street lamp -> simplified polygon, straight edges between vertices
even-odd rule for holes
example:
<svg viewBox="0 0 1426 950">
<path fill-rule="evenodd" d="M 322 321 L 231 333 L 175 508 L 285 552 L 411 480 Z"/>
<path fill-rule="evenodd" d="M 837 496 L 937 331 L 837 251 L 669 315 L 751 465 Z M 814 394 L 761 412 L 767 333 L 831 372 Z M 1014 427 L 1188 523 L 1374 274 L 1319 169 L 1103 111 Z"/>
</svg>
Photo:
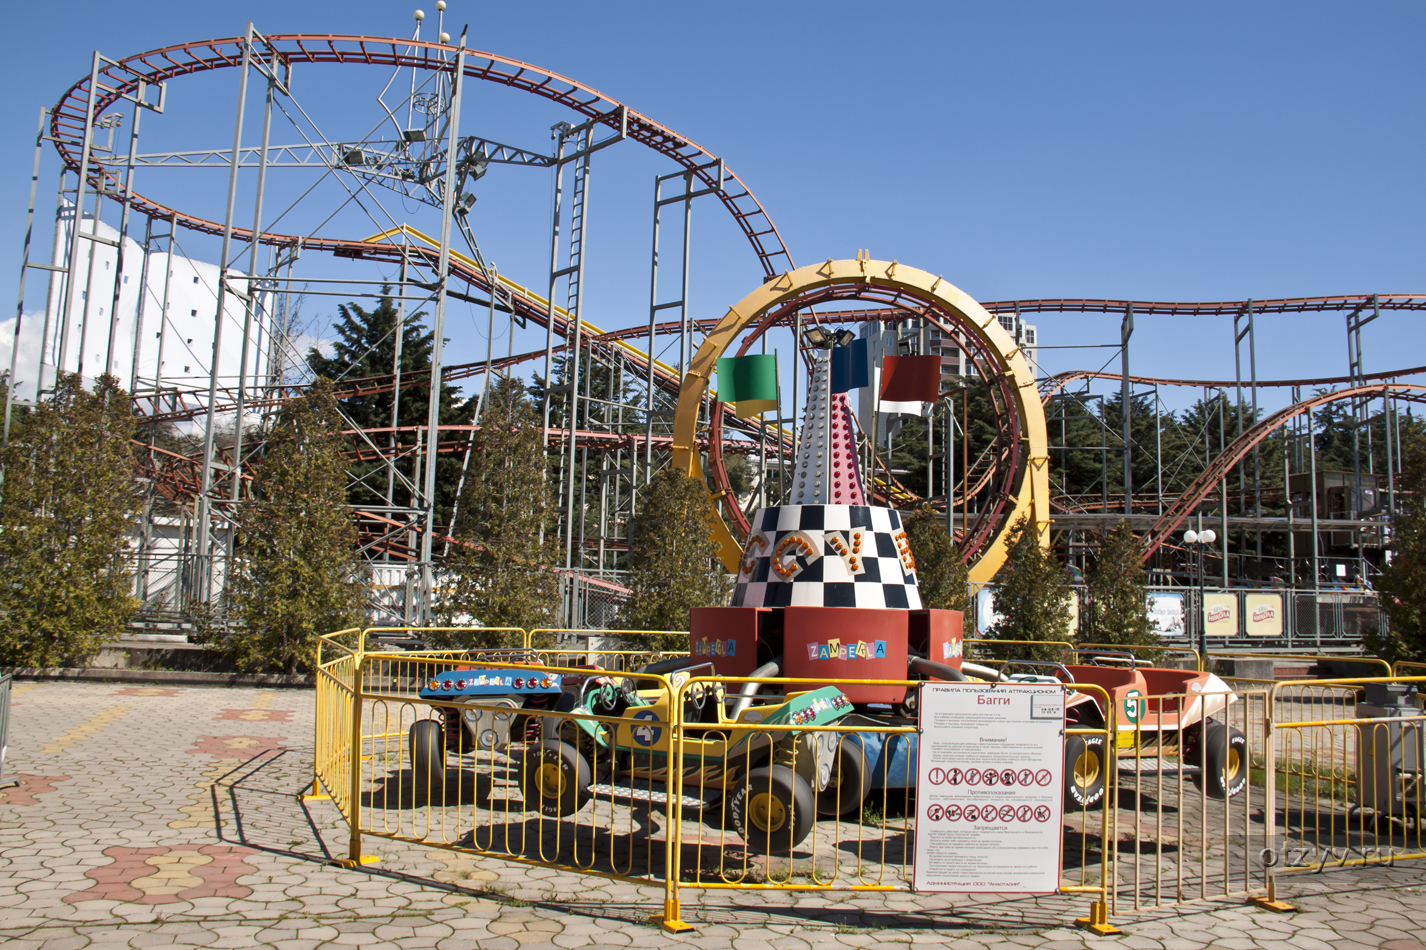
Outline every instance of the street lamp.
<svg viewBox="0 0 1426 950">
<path fill-rule="evenodd" d="M 1216 533 L 1210 529 L 1198 532 L 1191 529 L 1184 532 L 1183 540 L 1192 555 L 1196 555 L 1197 565 L 1198 609 L 1199 620 L 1198 629 L 1198 650 L 1201 658 L 1207 655 L 1205 591 L 1206 582 L 1205 571 L 1206 552 L 1216 539 Z M 1194 569 L 1192 557 L 1189 568 Z"/>
</svg>

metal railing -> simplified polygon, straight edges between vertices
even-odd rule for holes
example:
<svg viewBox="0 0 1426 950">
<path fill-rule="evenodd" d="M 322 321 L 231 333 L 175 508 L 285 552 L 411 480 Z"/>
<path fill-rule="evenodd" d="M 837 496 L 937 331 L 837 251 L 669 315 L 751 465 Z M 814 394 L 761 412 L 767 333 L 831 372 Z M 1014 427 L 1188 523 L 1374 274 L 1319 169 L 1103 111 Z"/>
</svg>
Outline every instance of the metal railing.
<svg viewBox="0 0 1426 950">
<path fill-rule="evenodd" d="M 759 679 L 713 676 L 705 664 L 662 674 L 637 671 L 654 653 L 579 650 L 577 663 L 556 665 L 536 650 L 369 651 L 367 631 L 349 630 L 323 637 L 319 648 L 314 792 L 335 802 L 351 832 L 348 866 L 376 860 L 361 853 L 363 837 L 381 838 L 662 888 L 664 928 L 680 931 L 685 890 L 910 891 L 918 813 L 913 799 L 919 730 L 914 714 L 866 716 L 850 708 L 839 686 L 917 687 L 917 681 Z M 1201 670 L 1157 671 L 1142 692 L 1118 684 L 1108 666 L 1105 683 L 1059 683 L 1069 704 L 1102 713 L 1066 723 L 1066 774 L 1080 792 L 1063 812 L 1059 893 L 1088 895 L 1091 913 L 1077 923 L 1108 930 L 1108 916 L 1195 900 L 1243 896 L 1276 908 L 1276 876 L 1308 868 L 1390 863 L 1426 858 L 1422 813 L 1426 720 L 1415 692 L 1426 675 L 1252 684 L 1234 692 Z M 433 699 L 434 687 L 471 670 L 540 688 L 543 699 Z"/>
<path fill-rule="evenodd" d="M 11 702 L 13 686 L 13 677 L 11 673 L 0 674 L 0 788 L 18 784 L 18 779 L 7 779 L 5 775 L 5 765 L 8 749 L 8 730 L 11 712 Z"/>
</svg>

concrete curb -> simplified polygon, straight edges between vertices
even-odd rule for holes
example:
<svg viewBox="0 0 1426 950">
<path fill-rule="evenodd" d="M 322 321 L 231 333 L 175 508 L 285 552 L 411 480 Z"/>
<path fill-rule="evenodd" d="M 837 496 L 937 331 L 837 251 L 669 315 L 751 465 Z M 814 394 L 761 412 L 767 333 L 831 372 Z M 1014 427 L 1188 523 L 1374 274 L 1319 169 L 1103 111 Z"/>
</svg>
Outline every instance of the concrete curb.
<svg viewBox="0 0 1426 950">
<path fill-rule="evenodd" d="M 16 680 L 55 680 L 112 683 L 136 683 L 206 686 L 292 688 L 315 688 L 315 676 L 296 674 L 248 674 L 213 672 L 93 668 L 0 668 L 0 672 L 12 674 Z"/>
</svg>

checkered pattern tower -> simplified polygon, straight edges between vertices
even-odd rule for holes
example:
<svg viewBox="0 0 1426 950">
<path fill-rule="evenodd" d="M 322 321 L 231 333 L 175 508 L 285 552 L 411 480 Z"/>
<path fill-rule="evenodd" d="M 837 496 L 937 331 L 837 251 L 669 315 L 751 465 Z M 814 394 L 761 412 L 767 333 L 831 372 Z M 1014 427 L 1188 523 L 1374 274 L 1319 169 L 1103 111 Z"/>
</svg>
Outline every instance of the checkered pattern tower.
<svg viewBox="0 0 1426 950">
<path fill-rule="evenodd" d="M 830 351 L 817 351 L 809 384 L 808 406 L 803 423 L 791 504 L 761 509 L 755 514 L 740 564 L 732 601 L 733 607 L 833 607 L 914 610 L 921 608 L 912 554 L 898 511 L 868 505 L 858 462 L 854 422 L 846 394 L 831 395 L 829 383 Z"/>
<path fill-rule="evenodd" d="M 809 385 L 809 396 L 802 431 L 801 443 L 795 468 L 796 478 L 792 498 L 794 505 L 866 505 L 866 499 L 859 470 L 854 426 L 849 402 L 845 394 L 830 395 L 830 351 L 818 351 Z"/>
</svg>

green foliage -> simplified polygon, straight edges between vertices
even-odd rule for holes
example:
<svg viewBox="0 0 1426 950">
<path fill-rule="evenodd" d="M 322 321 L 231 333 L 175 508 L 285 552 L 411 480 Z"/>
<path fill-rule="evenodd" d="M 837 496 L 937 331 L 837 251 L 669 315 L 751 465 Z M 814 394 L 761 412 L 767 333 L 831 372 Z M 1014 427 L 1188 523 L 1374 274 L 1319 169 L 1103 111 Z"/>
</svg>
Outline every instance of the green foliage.
<svg viewBox="0 0 1426 950">
<path fill-rule="evenodd" d="M 238 622 L 208 634 L 216 648 L 245 670 L 295 673 L 313 668 L 318 636 L 361 624 L 366 604 L 368 581 L 357 554 L 357 530 L 347 499 L 342 454 L 345 442 L 331 382 L 323 378 L 314 383 L 303 397 L 292 402 L 268 436 L 262 458 L 255 464 L 250 500 L 241 509 L 241 525 L 228 580 L 227 595 Z"/>
<path fill-rule="evenodd" d="M 377 307 L 369 311 L 355 302 L 338 305 L 338 317 L 331 325 L 336 334 L 332 357 L 323 356 L 315 347 L 309 350 L 307 363 L 314 375 L 338 381 L 343 389 L 364 378 L 391 376 L 395 362 L 398 312 L 388 286 L 384 286 Z M 412 430 L 391 435 L 382 432 L 371 437 L 378 447 L 387 447 L 393 442 L 406 456 L 395 464 L 407 479 L 414 479 L 417 464 L 412 451 L 417 439 L 415 427 L 424 427 L 428 421 L 433 334 L 422 324 L 423 313 L 407 314 L 402 321 L 400 364 L 402 379 L 397 426 Z M 388 428 L 392 426 L 393 391 L 341 397 L 338 403 L 342 414 L 357 428 Z M 349 469 L 352 479 L 349 496 L 352 505 L 384 505 L 389 468 L 380 460 L 351 462 Z M 461 464 L 460 456 L 449 454 L 437 459 L 437 522 L 448 524 Z M 474 406 L 462 404 L 453 385 L 442 384 L 439 415 L 441 425 L 468 423 Z M 396 479 L 393 502 L 414 504 L 412 492 Z"/>
<path fill-rule="evenodd" d="M 1146 600 L 1146 575 L 1140 558 L 1141 544 L 1127 524 L 1121 521 L 1102 541 L 1096 560 L 1087 573 L 1088 608 L 1082 618 L 1080 638 L 1088 642 L 1121 645 L 1128 647 L 1160 645 L 1160 638 L 1150 622 Z M 1143 659 L 1153 659 L 1155 651 L 1144 651 Z"/>
<path fill-rule="evenodd" d="M 923 608 L 958 610 L 969 618 L 970 610 L 968 567 L 947 535 L 944 525 L 934 510 L 928 506 L 923 506 L 912 512 L 902 516 L 902 525 L 907 534 L 916 566 L 917 582 Z"/>
<path fill-rule="evenodd" d="M 716 555 L 708 490 L 702 481 L 666 467 L 640 496 L 641 509 L 629 524 L 629 586 L 634 590 L 625 611 L 626 627 L 643 630 L 687 630 L 691 607 L 722 605 L 727 595 L 727 581 Z M 676 635 L 648 637 L 650 649 L 687 650 L 687 636 Z"/>
<path fill-rule="evenodd" d="M 105 640 L 116 638 L 139 605 L 131 595 L 132 578 L 125 558 L 141 501 L 134 479 L 130 441 L 135 430 L 129 399 L 112 376 L 101 377 L 94 392 L 85 391 L 78 375 L 61 375 L 52 399 L 13 419 L 10 440 L 4 455 L 3 497 L 0 502 L 0 666 L 46 667 L 77 662 L 94 653 Z"/>
<path fill-rule="evenodd" d="M 1034 523 L 1023 515 L 1011 527 L 1008 540 L 1008 558 L 998 573 L 994 599 L 995 609 L 1001 616 L 990 632 L 997 639 L 1036 641 L 1066 641 L 1071 617 L 1067 600 L 1072 593 L 1064 567 L 1041 546 Z M 1062 647 L 1047 646 L 1015 646 L 1007 655 L 1022 659 L 1059 660 Z"/>
<path fill-rule="evenodd" d="M 545 566 L 554 560 L 552 490 L 547 482 L 538 411 L 516 379 L 502 378 L 491 389 L 458 507 L 455 535 L 460 544 L 452 547 L 443 569 L 443 595 L 437 609 L 444 623 L 454 626 L 517 627 L 527 631 L 556 625 L 559 604 L 558 577 Z M 426 639 L 438 648 L 519 647 L 520 634 L 460 631 L 432 631 Z"/>
<path fill-rule="evenodd" d="M 1405 445 L 1405 467 L 1396 482 L 1397 512 L 1391 519 L 1391 562 L 1383 570 L 1377 585 L 1383 609 L 1389 622 L 1389 631 L 1363 630 L 1367 645 L 1374 654 L 1392 662 L 1426 660 L 1426 438 L 1419 437 Z"/>
</svg>

